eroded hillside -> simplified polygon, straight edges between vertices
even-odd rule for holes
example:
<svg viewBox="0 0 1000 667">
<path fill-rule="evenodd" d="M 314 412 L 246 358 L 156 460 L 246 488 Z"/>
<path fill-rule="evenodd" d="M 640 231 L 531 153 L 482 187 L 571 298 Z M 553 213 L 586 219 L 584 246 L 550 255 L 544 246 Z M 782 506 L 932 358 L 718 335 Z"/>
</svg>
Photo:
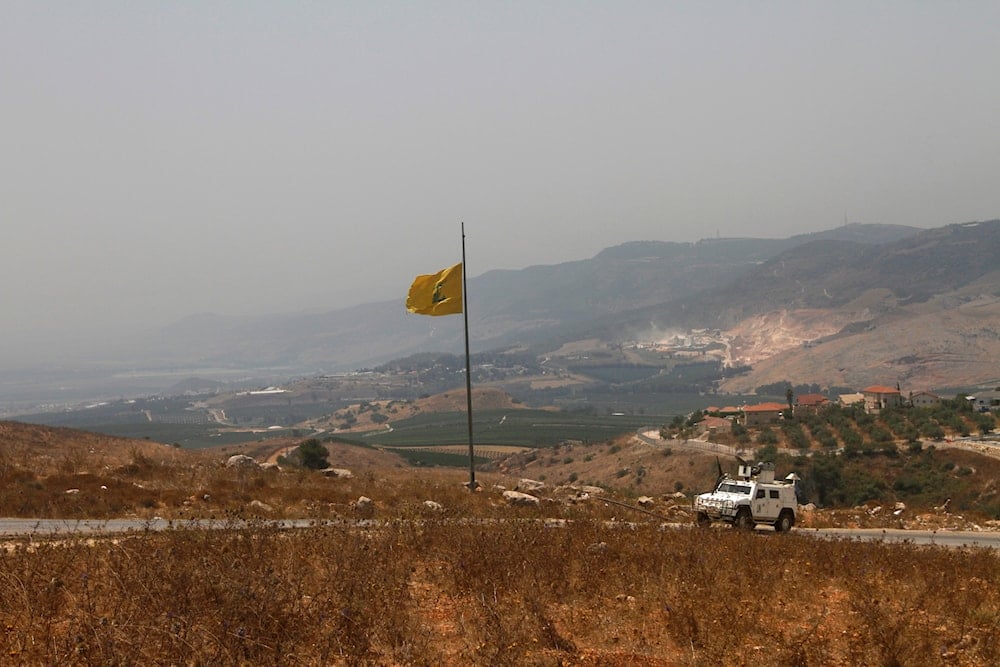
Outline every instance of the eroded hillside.
<svg viewBox="0 0 1000 667">
<path fill-rule="evenodd" d="M 754 365 L 748 375 L 727 379 L 720 388 L 728 392 L 751 392 L 758 386 L 787 379 L 798 379 L 828 386 L 863 386 L 875 383 L 903 383 L 911 387 L 924 388 L 967 386 L 1000 383 L 1000 297 L 989 294 L 949 294 L 918 304 L 893 308 L 876 315 L 876 309 L 846 311 L 841 309 L 807 318 L 796 313 L 748 318 L 734 328 L 734 356 Z M 848 329 L 809 339 L 809 333 L 836 329 L 841 323 Z"/>
</svg>

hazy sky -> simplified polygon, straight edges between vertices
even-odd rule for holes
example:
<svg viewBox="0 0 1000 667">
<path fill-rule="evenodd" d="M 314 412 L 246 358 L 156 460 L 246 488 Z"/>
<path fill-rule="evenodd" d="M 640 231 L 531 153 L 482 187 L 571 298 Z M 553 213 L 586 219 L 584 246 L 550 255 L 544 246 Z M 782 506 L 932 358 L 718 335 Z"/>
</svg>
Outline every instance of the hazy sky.
<svg viewBox="0 0 1000 667">
<path fill-rule="evenodd" d="M 7 351 L 45 330 L 143 329 L 199 312 L 231 314 L 321 309 L 404 296 L 412 276 L 460 261 L 460 221 L 466 221 L 469 274 L 584 258 L 628 240 L 686 240 L 725 235 L 781 236 L 839 226 L 846 220 L 931 226 L 1000 216 L 1000 3 L 992 2 L 258 2 L 71 2 L 3 0 L 0 5 L 0 327 Z"/>
</svg>

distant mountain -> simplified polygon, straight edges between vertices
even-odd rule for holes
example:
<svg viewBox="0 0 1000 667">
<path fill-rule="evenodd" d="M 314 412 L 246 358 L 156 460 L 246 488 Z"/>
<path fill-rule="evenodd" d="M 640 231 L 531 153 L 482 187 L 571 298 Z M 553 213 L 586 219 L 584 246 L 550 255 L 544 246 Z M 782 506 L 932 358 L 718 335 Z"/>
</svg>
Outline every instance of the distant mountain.
<svg viewBox="0 0 1000 667">
<path fill-rule="evenodd" d="M 892 384 L 899 382 L 921 389 L 1000 383 L 1000 252 L 1000 219 L 988 222 L 960 224 L 924 231 L 893 242 L 876 245 L 823 239 L 797 246 L 760 264 L 732 283 L 619 318 L 619 328 L 703 326 L 727 330 L 732 342 L 732 362 L 753 364 L 752 374 L 727 381 L 723 388 L 733 391 L 752 391 L 754 387 L 794 377 L 831 386 L 861 386 L 878 382 Z"/>
<path fill-rule="evenodd" d="M 821 239 L 863 239 L 875 245 L 917 234 L 920 230 L 911 227 L 855 224 L 824 232 L 800 235 L 787 239 L 709 239 L 694 243 L 632 242 L 604 250 L 592 259 L 511 271 L 493 271 L 469 279 L 472 344 L 477 351 L 515 343 L 529 344 L 583 329 L 605 318 L 678 299 L 726 284 L 786 250 Z M 462 342 L 460 318 L 431 318 L 409 315 L 398 300 L 315 314 L 273 315 L 254 317 L 193 316 L 157 332 L 131 339 L 116 348 L 116 356 L 140 359 L 148 364 L 286 369 L 291 372 L 347 370 L 372 365 L 424 350 L 455 350 Z"/>
<path fill-rule="evenodd" d="M 515 270 L 492 271 L 469 279 L 470 323 L 474 351 L 514 344 L 530 345 L 612 328 L 605 324 L 649 308 L 671 312 L 662 305 L 709 293 L 716 300 L 723 286 L 742 283 L 748 290 L 774 262 L 795 263 L 794 254 L 778 260 L 801 246 L 840 247 L 849 255 L 856 246 L 873 253 L 880 246 L 919 236 L 921 229 L 906 226 L 853 224 L 826 231 L 783 239 L 721 238 L 689 243 L 647 241 L 631 242 L 604 250 L 591 259 Z M 205 314 L 193 316 L 155 332 L 116 345 L 115 356 L 153 366 L 214 367 L 282 370 L 289 373 L 347 370 L 374 365 L 420 351 L 460 349 L 462 338 L 461 318 L 430 318 L 407 314 L 401 299 L 321 313 L 232 317 Z M 821 253 L 817 250 L 804 251 L 802 270 Z"/>
<path fill-rule="evenodd" d="M 521 333 L 520 342 L 533 341 L 538 351 L 555 350 L 569 341 L 595 340 L 608 341 L 649 340 L 664 333 L 702 328 L 721 331 L 729 341 L 728 362 L 734 366 L 753 365 L 752 373 L 725 381 L 724 390 L 751 392 L 758 386 L 788 379 L 831 386 L 861 386 L 902 381 L 919 389 L 1000 384 L 1000 226 L 1000 219 L 922 230 L 853 226 L 776 242 L 756 239 L 703 241 L 696 244 L 633 243 L 606 250 L 587 265 L 601 275 L 578 277 L 582 284 L 599 286 L 591 291 L 591 317 L 562 318 L 558 323 Z M 609 304 L 602 285 L 617 275 L 619 297 L 637 307 L 617 310 Z M 562 299 L 583 298 L 579 292 L 566 288 Z M 619 263 L 600 264 L 609 255 Z M 663 302 L 640 305 L 666 295 Z"/>
<path fill-rule="evenodd" d="M 1000 220 L 953 225 L 919 232 L 891 242 L 868 244 L 829 237 L 800 244 L 769 259 L 742 274 L 739 279 L 696 295 L 690 294 L 673 303 L 657 305 L 653 321 L 665 324 L 681 320 L 699 325 L 727 328 L 749 316 L 777 309 L 840 308 L 872 290 L 888 290 L 897 304 L 923 302 L 935 295 L 944 294 L 974 282 L 1000 266 Z"/>
<path fill-rule="evenodd" d="M 635 241 L 608 248 L 587 260 L 484 273 L 469 278 L 470 341 L 473 353 L 515 349 L 528 358 L 574 357 L 628 347 L 628 342 L 658 340 L 698 329 L 709 330 L 718 357 L 731 367 L 722 389 L 742 392 L 783 380 L 827 386 L 860 386 L 904 380 L 921 388 L 1000 384 L 1000 220 L 923 228 L 855 224 L 784 239 L 716 238 L 690 243 Z M 133 393 L 162 377 L 165 391 L 213 390 L 200 384 L 168 386 L 183 377 L 212 377 L 240 387 L 274 383 L 290 377 L 362 369 L 423 352 L 461 353 L 463 334 L 461 317 L 425 317 L 407 313 L 400 299 L 325 312 L 234 317 L 200 314 L 125 341 L 113 341 L 104 361 L 95 360 L 87 369 L 110 375 L 125 367 L 112 381 L 79 376 L 58 385 L 101 396 Z M 101 393 L 89 388 L 99 381 L 107 385 Z M 749 374 L 731 376 L 748 365 Z"/>
</svg>

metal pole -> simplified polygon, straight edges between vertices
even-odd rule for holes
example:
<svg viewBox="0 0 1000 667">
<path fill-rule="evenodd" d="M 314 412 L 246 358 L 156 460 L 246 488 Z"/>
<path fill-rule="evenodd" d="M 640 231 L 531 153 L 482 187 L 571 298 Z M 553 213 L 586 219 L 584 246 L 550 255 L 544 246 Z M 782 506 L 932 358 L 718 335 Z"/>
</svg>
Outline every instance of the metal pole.
<svg viewBox="0 0 1000 667">
<path fill-rule="evenodd" d="M 471 368 L 469 338 L 469 324 L 467 290 L 467 271 L 465 245 L 464 221 L 461 225 L 462 237 L 462 277 L 463 289 L 462 289 L 465 342 L 467 405 L 468 437 L 469 463 L 469 492 L 474 492 L 478 486 L 475 477 L 473 434 L 472 399 L 471 386 Z"/>
</svg>

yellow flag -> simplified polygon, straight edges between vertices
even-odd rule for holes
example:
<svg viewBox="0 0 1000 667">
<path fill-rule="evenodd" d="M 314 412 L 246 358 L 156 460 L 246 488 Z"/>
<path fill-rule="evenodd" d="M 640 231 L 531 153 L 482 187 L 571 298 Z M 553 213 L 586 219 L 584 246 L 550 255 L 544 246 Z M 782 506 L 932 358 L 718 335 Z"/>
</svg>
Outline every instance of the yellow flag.
<svg viewBox="0 0 1000 667">
<path fill-rule="evenodd" d="M 462 291 L 463 287 L 462 274 L 462 262 L 451 267 L 444 269 L 434 274 L 417 276 L 411 285 L 406 302 L 407 310 L 414 313 L 434 316 L 463 313 Z"/>
</svg>

